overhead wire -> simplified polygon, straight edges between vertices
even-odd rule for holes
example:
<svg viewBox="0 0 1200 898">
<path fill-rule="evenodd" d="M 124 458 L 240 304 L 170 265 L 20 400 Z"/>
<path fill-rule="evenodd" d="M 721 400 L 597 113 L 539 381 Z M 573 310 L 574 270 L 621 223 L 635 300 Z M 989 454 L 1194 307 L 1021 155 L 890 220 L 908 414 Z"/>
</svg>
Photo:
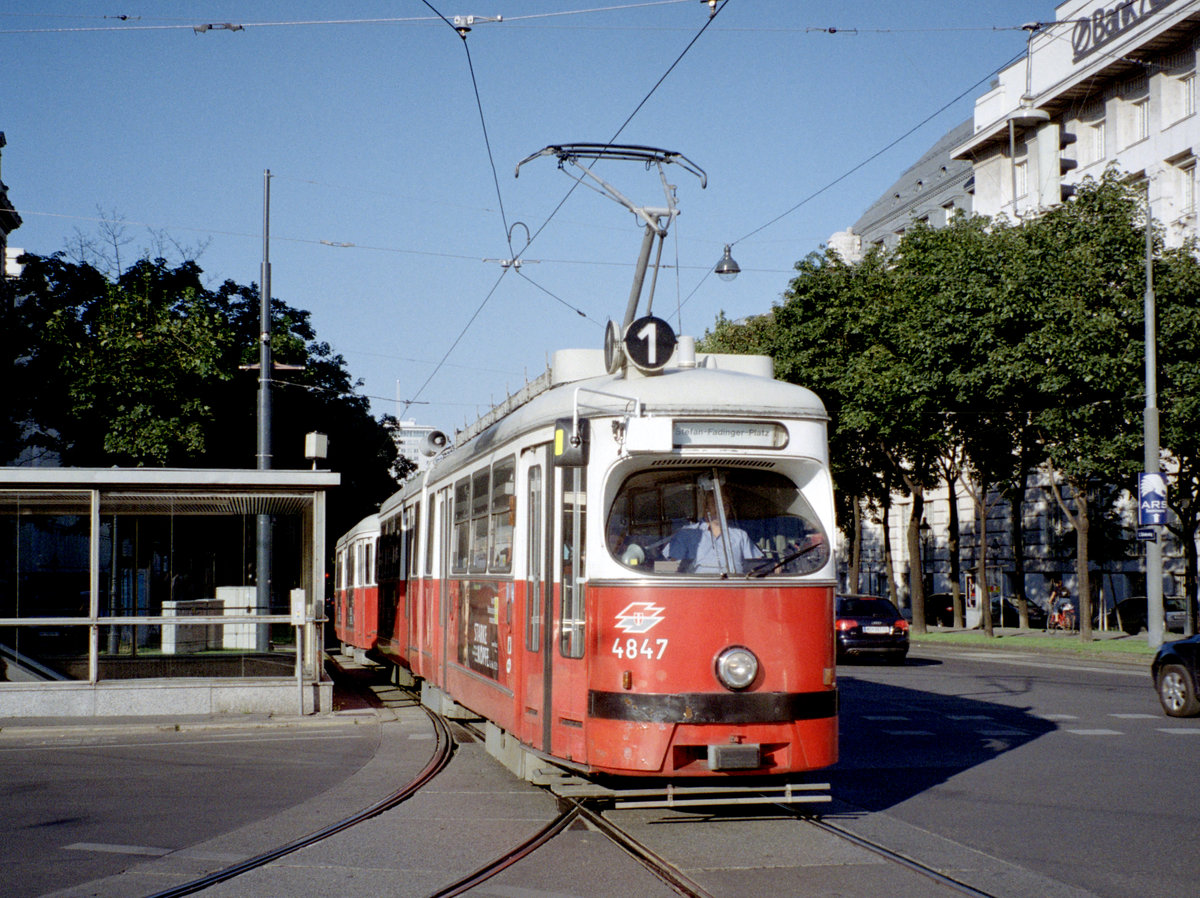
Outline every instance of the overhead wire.
<svg viewBox="0 0 1200 898">
<path fill-rule="evenodd" d="M 724 0 L 713 11 L 702 27 L 607 141 L 606 146 L 611 146 L 666 79 L 730 0 Z M 439 364 L 413 395 L 413 399 L 420 396 L 438 372 L 497 289 L 511 267 L 506 265 L 503 269 L 500 276 L 456 337 Z M 529 238 L 520 252 L 513 252 L 510 231 L 503 213 L 503 202 L 501 197 L 501 210 L 511 261 L 515 263 L 551 222 L 578 186 L 580 180 L 576 180 L 542 224 Z M 468 50 L 468 62 L 481 120 L 484 126 L 484 138 L 498 196 L 500 188 L 490 144 L 487 140 L 485 118 L 473 68 L 470 64 L 470 55 Z M 461 37 L 465 48 L 467 41 L 467 35 L 462 26 L 455 26 L 427 0 L 421 1 Z M 522 277 L 531 284 L 586 318 L 590 317 L 522 274 Z M 404 407 L 405 412 L 413 400 L 409 400 Z"/>
</svg>

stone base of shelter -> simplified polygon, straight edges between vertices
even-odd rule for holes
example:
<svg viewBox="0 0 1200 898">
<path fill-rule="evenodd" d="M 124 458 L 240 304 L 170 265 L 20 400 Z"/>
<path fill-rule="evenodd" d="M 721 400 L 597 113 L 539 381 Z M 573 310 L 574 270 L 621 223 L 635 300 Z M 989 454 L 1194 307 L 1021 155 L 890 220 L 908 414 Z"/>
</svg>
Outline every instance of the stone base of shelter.
<svg viewBox="0 0 1200 898">
<path fill-rule="evenodd" d="M 211 715 L 266 714 L 285 716 L 333 712 L 333 682 L 327 678 L 298 687 L 295 678 L 266 677 L 250 679 L 204 678 L 111 681 L 96 683 L 6 683 L 0 691 L 0 728 L 4 718 L 103 717 L 147 717 Z"/>
</svg>

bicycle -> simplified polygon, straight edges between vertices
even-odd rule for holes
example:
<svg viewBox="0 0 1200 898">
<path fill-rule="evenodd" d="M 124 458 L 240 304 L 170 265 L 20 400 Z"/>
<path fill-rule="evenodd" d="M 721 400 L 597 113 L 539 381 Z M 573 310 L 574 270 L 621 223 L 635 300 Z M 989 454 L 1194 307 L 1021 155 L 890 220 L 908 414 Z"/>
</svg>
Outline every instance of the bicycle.
<svg viewBox="0 0 1200 898">
<path fill-rule="evenodd" d="M 1073 631 L 1077 628 L 1077 618 L 1074 606 L 1071 602 L 1065 602 L 1052 610 L 1047 619 L 1047 632 L 1053 633 L 1057 630 L 1066 632 Z"/>
</svg>

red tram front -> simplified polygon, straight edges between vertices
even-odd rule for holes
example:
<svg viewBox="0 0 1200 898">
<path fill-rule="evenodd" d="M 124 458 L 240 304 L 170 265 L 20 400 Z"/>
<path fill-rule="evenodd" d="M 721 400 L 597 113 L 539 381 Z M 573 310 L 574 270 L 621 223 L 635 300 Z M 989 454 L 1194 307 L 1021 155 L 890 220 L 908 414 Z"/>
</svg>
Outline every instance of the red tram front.
<svg viewBox="0 0 1200 898">
<path fill-rule="evenodd" d="M 578 350 L 558 353 L 543 383 L 436 459 L 431 469 L 380 510 L 381 603 L 378 649 L 421 679 L 425 700 L 443 710 L 462 708 L 489 721 L 496 745 L 593 773 L 662 777 L 773 775 L 825 767 L 837 761 L 837 703 L 834 658 L 832 541 L 834 525 L 823 406 L 811 391 L 771 379 L 769 359 L 731 356 L 681 357 L 652 376 L 607 371 L 602 354 Z"/>
</svg>

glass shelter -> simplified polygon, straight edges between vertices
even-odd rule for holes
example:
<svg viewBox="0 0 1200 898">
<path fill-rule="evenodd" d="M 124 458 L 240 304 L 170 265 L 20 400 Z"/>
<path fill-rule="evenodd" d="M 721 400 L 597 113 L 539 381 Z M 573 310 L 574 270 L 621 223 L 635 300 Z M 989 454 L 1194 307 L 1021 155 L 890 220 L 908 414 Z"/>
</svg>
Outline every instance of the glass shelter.
<svg viewBox="0 0 1200 898">
<path fill-rule="evenodd" d="M 321 471 L 5 468 L 0 469 L 0 717 L 126 714 L 204 713 L 231 711 L 304 712 L 329 708 L 332 690 L 321 668 L 326 491 L 338 483 L 339 475 Z M 270 520 L 271 562 L 269 583 L 259 583 L 255 568 L 258 517 Z"/>
</svg>

